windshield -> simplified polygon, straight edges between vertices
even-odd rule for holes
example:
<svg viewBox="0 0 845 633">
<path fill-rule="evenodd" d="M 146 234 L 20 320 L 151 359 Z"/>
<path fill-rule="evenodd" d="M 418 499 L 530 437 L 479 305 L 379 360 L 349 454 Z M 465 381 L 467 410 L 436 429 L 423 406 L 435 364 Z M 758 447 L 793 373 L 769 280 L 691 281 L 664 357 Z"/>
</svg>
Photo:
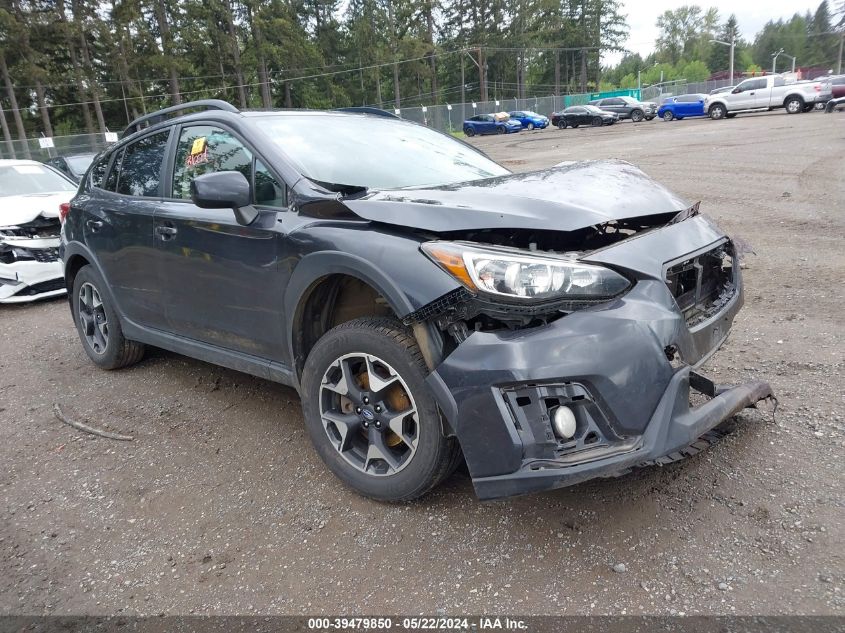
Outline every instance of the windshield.
<svg viewBox="0 0 845 633">
<path fill-rule="evenodd" d="M 590 112 L 600 112 L 602 111 L 599 107 L 592 105 L 585 105 L 584 108 Z"/>
<path fill-rule="evenodd" d="M 381 116 L 302 114 L 270 115 L 252 118 L 260 132 L 277 143 L 280 149 L 296 163 L 302 174 L 313 180 L 334 184 L 383 189 L 454 183 L 508 174 L 509 171 L 466 144 L 423 126 Z"/>
<path fill-rule="evenodd" d="M 63 191 L 75 191 L 77 186 L 47 167 L 35 164 L 21 164 L 8 166 L 0 166 L 0 197 L 19 195 L 62 192 Z"/>
<path fill-rule="evenodd" d="M 82 155 L 70 156 L 66 157 L 67 164 L 72 172 L 78 175 L 83 175 L 93 160 L 96 154 L 84 154 Z"/>
</svg>

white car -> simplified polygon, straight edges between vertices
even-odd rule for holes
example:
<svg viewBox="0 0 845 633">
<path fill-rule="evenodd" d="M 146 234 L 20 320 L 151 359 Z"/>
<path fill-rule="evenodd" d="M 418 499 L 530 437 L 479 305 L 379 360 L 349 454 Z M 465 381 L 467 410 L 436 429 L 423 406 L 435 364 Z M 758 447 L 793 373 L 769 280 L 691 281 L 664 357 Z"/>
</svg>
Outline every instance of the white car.
<svg viewBox="0 0 845 633">
<path fill-rule="evenodd" d="M 60 204 L 69 202 L 77 190 L 77 184 L 53 168 L 31 160 L 0 160 L 0 303 L 19 303 L 66 294 L 62 264 L 59 258 Z"/>
</svg>

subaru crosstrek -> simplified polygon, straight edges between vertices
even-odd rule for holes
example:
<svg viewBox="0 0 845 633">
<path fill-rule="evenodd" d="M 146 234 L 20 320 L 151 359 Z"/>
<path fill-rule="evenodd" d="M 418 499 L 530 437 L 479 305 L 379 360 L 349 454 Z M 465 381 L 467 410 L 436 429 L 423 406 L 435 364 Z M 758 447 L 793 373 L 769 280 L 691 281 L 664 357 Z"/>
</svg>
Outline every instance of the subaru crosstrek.
<svg viewBox="0 0 845 633">
<path fill-rule="evenodd" d="M 559 487 L 596 477 L 617 475 L 644 464 L 674 460 L 701 444 L 699 438 L 746 406 L 772 394 L 766 382 L 753 382 L 730 388 L 718 387 L 695 369 L 724 341 L 743 299 L 736 247 L 706 216 L 626 162 L 579 162 L 515 175 L 461 140 L 389 115 L 315 111 L 240 112 L 226 102 L 206 101 L 169 108 L 134 121 L 120 141 L 94 160 L 63 221 L 62 254 L 72 313 L 85 352 L 102 369 L 117 369 L 140 361 L 148 344 L 296 387 L 310 438 L 331 472 L 364 495 L 385 500 L 413 499 L 429 491 L 465 460 L 479 498 L 486 499 Z M 706 402 L 691 406 L 690 389 L 705 394 Z"/>
</svg>

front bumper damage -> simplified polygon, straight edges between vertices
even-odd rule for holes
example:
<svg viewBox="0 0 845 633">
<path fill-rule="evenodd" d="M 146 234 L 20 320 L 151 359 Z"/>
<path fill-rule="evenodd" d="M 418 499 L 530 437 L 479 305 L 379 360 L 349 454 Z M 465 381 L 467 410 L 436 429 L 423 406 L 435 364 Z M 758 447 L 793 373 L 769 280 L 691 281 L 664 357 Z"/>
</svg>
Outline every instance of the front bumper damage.
<svg viewBox="0 0 845 633">
<path fill-rule="evenodd" d="M 58 235 L 60 228 L 58 219 L 39 217 L 31 222 L 16 226 L 0 227 L 0 303 L 21 303 L 66 294 L 66 289 L 63 276 L 63 268 L 59 256 L 59 239 Z"/>
<path fill-rule="evenodd" d="M 733 269 L 729 295 L 719 294 L 715 309 L 695 314 L 682 312 L 665 276 L 681 262 L 691 268 L 698 265 L 697 253 L 709 253 L 726 239 L 706 218 L 699 217 L 623 242 L 591 257 L 592 261 L 655 274 L 637 274 L 637 282 L 627 294 L 606 304 L 576 311 L 545 325 L 524 330 L 474 331 L 436 367 L 427 380 L 448 422 L 459 439 L 477 494 L 484 500 L 573 485 L 591 478 L 617 476 L 636 466 L 659 460 L 695 443 L 697 439 L 744 408 L 773 395 L 767 382 L 752 382 L 729 388 L 718 387 L 695 370 L 724 342 L 744 298 L 738 264 Z M 557 406 L 570 407 L 577 421 L 577 432 L 566 441 L 555 435 L 550 421 Z M 690 404 L 691 391 L 710 398 L 696 407 Z"/>
</svg>

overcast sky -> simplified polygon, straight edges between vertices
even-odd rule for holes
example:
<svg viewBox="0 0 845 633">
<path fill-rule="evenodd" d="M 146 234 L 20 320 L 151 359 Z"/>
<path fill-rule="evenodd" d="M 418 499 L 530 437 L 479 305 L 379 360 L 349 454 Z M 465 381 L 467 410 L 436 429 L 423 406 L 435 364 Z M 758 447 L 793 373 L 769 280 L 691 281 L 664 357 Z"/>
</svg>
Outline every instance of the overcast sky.
<svg viewBox="0 0 845 633">
<path fill-rule="evenodd" d="M 629 38 L 625 47 L 644 56 L 653 51 L 658 30 L 655 24 L 659 15 L 668 9 L 675 9 L 683 5 L 696 4 L 703 7 L 713 6 L 718 9 L 721 23 L 733 12 L 737 17 L 742 37 L 748 41 L 753 41 L 755 35 L 767 21 L 790 17 L 797 12 L 802 14 L 809 10 L 814 13 L 821 0 L 808 1 L 804 0 L 703 0 L 661 0 L 657 2 L 646 0 L 623 0 L 624 7 L 622 13 L 628 16 Z M 606 64 L 615 64 L 622 55 L 612 55 L 602 60 Z"/>
</svg>

